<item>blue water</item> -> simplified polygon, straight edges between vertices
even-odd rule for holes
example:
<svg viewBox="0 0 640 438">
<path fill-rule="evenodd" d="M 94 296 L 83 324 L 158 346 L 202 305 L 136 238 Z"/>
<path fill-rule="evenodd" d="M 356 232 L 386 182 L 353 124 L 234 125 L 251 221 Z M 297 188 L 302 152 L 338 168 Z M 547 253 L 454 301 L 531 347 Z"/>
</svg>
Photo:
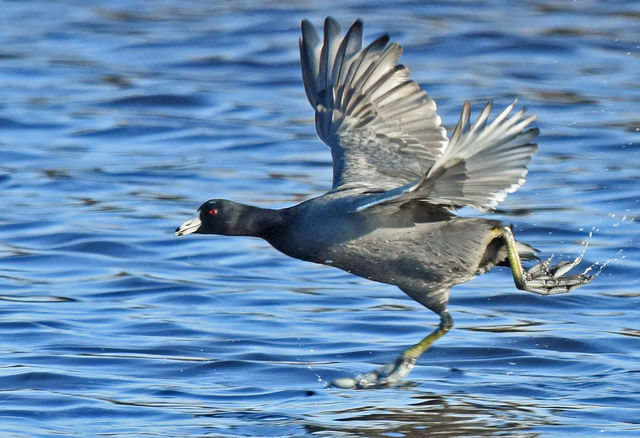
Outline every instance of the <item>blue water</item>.
<svg viewBox="0 0 640 438">
<path fill-rule="evenodd" d="M 156 1 L 64 2 L 0 1 L 0 408 L 0 429 L 2 437 L 87 436 L 260 436 L 363 436 L 396 437 L 441 436 L 640 436 L 640 64 L 640 2 L 392 2 L 381 8 L 359 1 L 288 2 Z M 211 236 L 173 237 L 173 230 L 205 200 L 216 196 L 273 208 L 290 205 L 328 190 L 331 179 L 330 152 L 316 139 L 311 112 L 301 84 L 297 48 L 300 19 L 309 18 L 318 26 L 328 13 L 345 25 L 361 16 L 367 41 L 386 31 L 406 48 L 402 60 L 437 102 L 446 126 L 454 126 L 463 101 L 471 98 L 477 108 L 490 98 L 499 109 L 515 98 L 538 116 L 540 150 L 531 165 L 527 183 L 504 202 L 494 216 L 514 225 L 518 237 L 558 259 L 569 259 L 586 249 L 585 265 L 609 263 L 594 283 L 564 296 L 542 297 L 515 290 L 509 271 L 501 268 L 453 289 L 449 308 L 457 325 L 421 358 L 405 386 L 376 390 L 353 391 L 325 388 L 325 381 L 366 371 L 389 360 L 433 329 L 438 318 L 393 287 L 366 281 L 337 270 L 286 258 L 258 239 Z"/>
</svg>

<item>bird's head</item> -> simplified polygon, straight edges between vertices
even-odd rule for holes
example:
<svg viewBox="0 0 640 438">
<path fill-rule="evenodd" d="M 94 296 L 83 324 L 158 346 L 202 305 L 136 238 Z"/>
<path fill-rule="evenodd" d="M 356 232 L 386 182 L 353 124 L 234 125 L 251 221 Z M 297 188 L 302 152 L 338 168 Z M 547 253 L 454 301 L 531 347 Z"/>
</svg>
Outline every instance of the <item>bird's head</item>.
<svg viewBox="0 0 640 438">
<path fill-rule="evenodd" d="M 240 214 L 246 206 L 228 200 L 220 199 L 213 199 L 204 203 L 199 207 L 197 216 L 186 221 L 176 229 L 175 235 L 180 236 L 194 233 L 207 234 L 233 235 L 238 234 L 238 226 Z"/>
</svg>

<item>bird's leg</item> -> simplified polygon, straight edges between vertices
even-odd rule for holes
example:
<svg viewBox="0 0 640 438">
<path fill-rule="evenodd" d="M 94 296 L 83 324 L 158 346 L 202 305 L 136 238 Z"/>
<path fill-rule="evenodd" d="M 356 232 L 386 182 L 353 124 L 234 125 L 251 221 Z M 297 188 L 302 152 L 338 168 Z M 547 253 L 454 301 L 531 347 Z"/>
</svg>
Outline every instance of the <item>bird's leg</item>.
<svg viewBox="0 0 640 438">
<path fill-rule="evenodd" d="M 404 351 L 395 361 L 384 365 L 366 374 L 360 374 L 353 378 L 339 378 L 332 381 L 330 386 L 348 389 L 362 389 L 366 388 L 390 386 L 399 383 L 404 377 L 408 375 L 415 365 L 417 360 L 434 342 L 448 332 L 453 325 L 453 320 L 446 309 L 440 313 L 440 323 L 437 329 L 423 339 L 418 343 Z"/>
<path fill-rule="evenodd" d="M 508 258 L 513 274 L 514 282 L 519 289 L 543 295 L 562 294 L 586 284 L 590 282 L 594 277 L 584 273 L 572 275 L 564 275 L 576 266 L 582 261 L 582 254 L 571 262 L 562 262 L 550 267 L 551 258 L 541 262 L 528 269 L 524 268 L 521 261 L 516 246 L 516 242 L 512 230 L 508 227 L 504 226 L 495 230 L 504 240 L 506 244 L 508 253 Z"/>
</svg>

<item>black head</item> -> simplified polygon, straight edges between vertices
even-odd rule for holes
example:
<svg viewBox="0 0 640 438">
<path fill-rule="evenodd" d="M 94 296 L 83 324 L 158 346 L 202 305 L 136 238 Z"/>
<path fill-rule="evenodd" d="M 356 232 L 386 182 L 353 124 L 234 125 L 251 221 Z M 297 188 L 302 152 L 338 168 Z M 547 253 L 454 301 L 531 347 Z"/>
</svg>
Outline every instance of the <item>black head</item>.
<svg viewBox="0 0 640 438">
<path fill-rule="evenodd" d="M 198 210 L 199 215 L 185 222 L 175 230 L 175 234 L 179 236 L 193 233 L 206 234 L 235 235 L 246 234 L 246 214 L 251 207 L 245 205 L 222 199 L 212 199 L 201 205 Z"/>
</svg>

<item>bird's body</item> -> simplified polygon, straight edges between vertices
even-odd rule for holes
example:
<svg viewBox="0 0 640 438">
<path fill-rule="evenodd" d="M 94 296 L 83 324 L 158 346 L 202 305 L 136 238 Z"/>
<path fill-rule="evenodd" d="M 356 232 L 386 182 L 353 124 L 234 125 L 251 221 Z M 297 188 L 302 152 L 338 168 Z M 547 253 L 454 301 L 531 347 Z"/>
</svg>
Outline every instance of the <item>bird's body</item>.
<svg viewBox="0 0 640 438">
<path fill-rule="evenodd" d="M 377 213 L 375 206 L 372 211 L 352 212 L 338 206 L 342 203 L 349 204 L 349 198 L 335 198 L 331 196 L 322 196 L 288 209 L 285 214 L 291 218 L 286 224 L 273 230 L 264 237 L 273 247 L 294 258 L 332 266 L 370 280 L 395 285 L 412 296 L 416 300 L 437 313 L 445 308 L 449 287 L 469 280 L 474 276 L 501 262 L 505 262 L 507 257 L 506 249 L 503 244 L 489 245 L 495 237 L 493 230 L 501 224 L 497 221 L 479 218 L 460 218 L 439 206 L 419 201 L 407 203 L 392 213 Z"/>
<path fill-rule="evenodd" d="M 526 166 L 538 147 L 532 142 L 538 133 L 537 129 L 524 129 L 535 119 L 521 111 L 511 115 L 514 103 L 488 123 L 492 105 L 487 103 L 474 123 L 470 124 L 470 105 L 466 101 L 459 121 L 449 139 L 436 111 L 435 102 L 408 77 L 408 69 L 397 63 L 402 48 L 384 36 L 362 49 L 362 22 L 356 21 L 343 38 L 336 22 L 330 18 L 325 21 L 324 40 L 320 38 L 311 24 L 303 20 L 300 47 L 304 85 L 309 101 L 316 112 L 316 127 L 319 137 L 331 148 L 334 170 L 333 187 L 329 192 L 289 208 L 272 210 L 216 199 L 205 202 L 199 209 L 199 216 L 186 222 L 175 231 L 177 235 L 195 233 L 256 236 L 265 239 L 275 248 L 291 257 L 335 267 L 367 279 L 397 286 L 415 300 L 441 316 L 440 326 L 419 343 L 408 349 L 395 361 L 365 375 L 333 381 L 336 386 L 357 388 L 395 383 L 408 374 L 417 359 L 431 344 L 451 328 L 452 320 L 446 309 L 450 288 L 498 265 L 511 266 L 517 288 L 541 294 L 563 293 L 589 282 L 592 278 L 582 274 L 565 276 L 581 259 L 551 267 L 546 261 L 525 270 L 520 261 L 534 259 L 537 251 L 514 239 L 511 229 L 495 219 L 457 217 L 452 211 L 461 206 L 469 206 L 481 210 L 491 209 L 524 182 Z"/>
</svg>

